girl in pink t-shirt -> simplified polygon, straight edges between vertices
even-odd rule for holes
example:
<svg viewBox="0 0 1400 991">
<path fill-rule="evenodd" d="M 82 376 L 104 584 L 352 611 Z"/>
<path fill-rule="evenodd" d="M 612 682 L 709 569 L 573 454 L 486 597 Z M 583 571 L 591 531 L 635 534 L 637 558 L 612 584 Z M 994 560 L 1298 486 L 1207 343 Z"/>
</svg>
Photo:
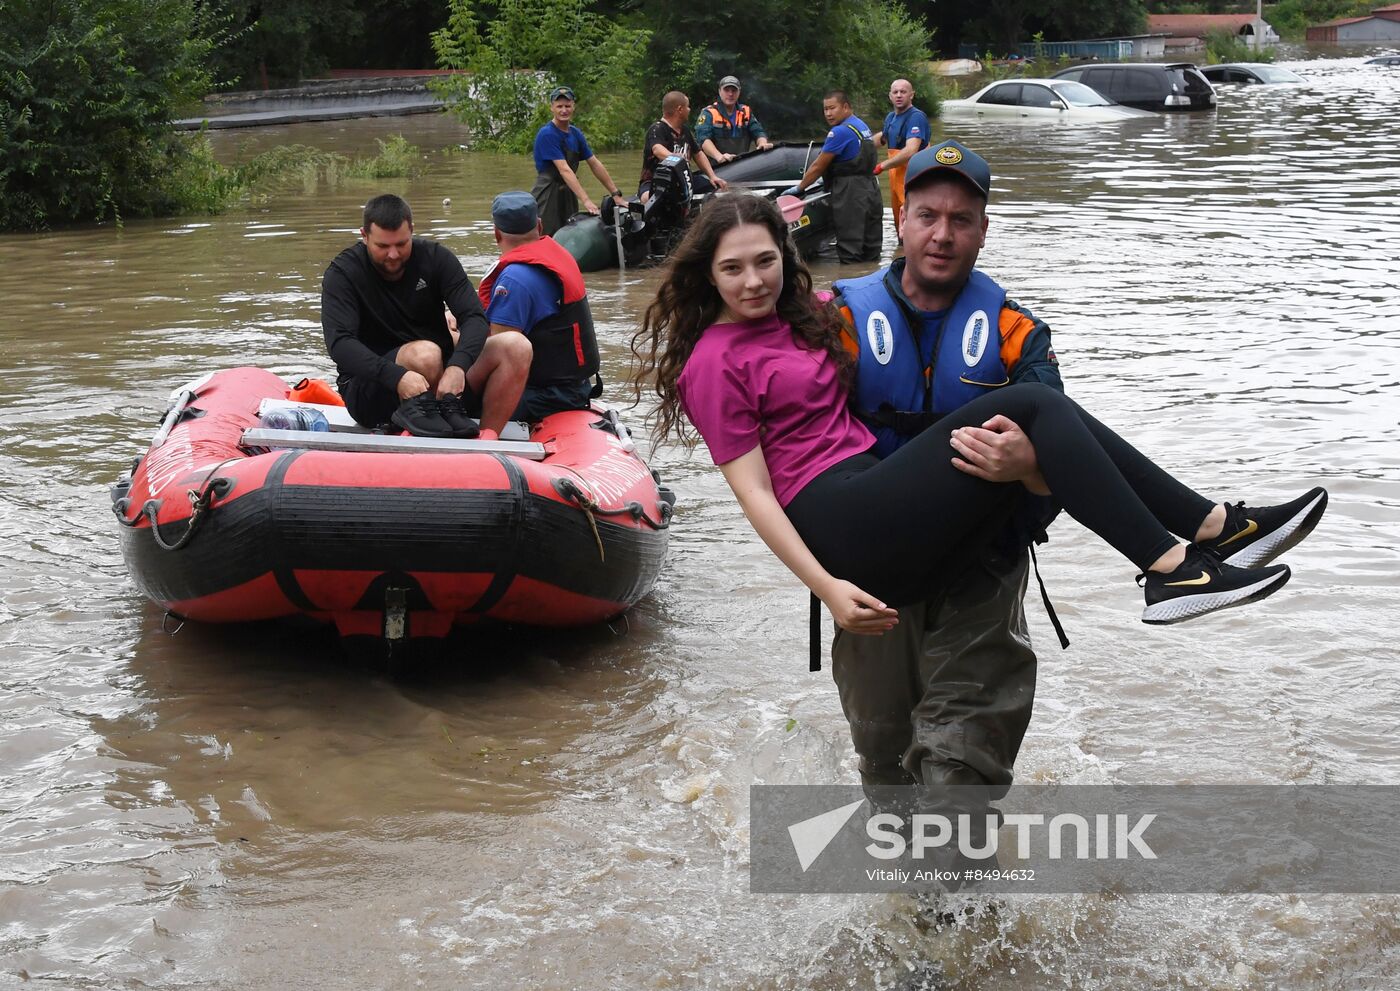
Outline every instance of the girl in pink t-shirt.
<svg viewBox="0 0 1400 991">
<path fill-rule="evenodd" d="M 682 412 L 705 442 L 756 531 L 787 567 L 827 605 L 839 627 L 855 633 L 883 633 L 896 623 L 896 606 L 924 600 L 1004 527 L 1025 488 L 1054 495 L 1067 511 L 1144 571 L 1146 579 L 1144 622 L 1174 622 L 1270 596 L 1291 577 L 1287 565 L 1265 565 L 1312 530 L 1326 503 L 1326 491 L 1317 488 L 1283 507 L 1228 509 L 1188 489 L 1059 392 L 1043 385 L 1018 383 L 973 400 L 933 425 L 882 461 L 867 452 L 874 439 L 845 404 L 854 361 L 842 345 L 840 317 L 813 296 L 811 281 L 774 203 L 739 192 L 711 199 L 671 257 L 666 275 L 633 343 L 638 391 L 649 383 L 659 397 L 654 434 L 689 441 Z M 1036 459 L 1013 475 L 964 450 L 965 463 L 951 458 L 950 439 L 960 428 L 986 426 L 995 419 L 1011 422 L 1029 437 Z"/>
</svg>

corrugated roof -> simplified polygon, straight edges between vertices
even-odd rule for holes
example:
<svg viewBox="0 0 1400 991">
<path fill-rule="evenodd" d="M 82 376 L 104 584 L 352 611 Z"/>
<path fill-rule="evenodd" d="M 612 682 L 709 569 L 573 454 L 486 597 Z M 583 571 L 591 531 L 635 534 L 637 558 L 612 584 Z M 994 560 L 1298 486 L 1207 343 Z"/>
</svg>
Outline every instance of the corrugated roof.
<svg viewBox="0 0 1400 991">
<path fill-rule="evenodd" d="M 1372 9 L 1372 14 L 1389 13 L 1396 12 L 1400 14 L 1400 3 L 1390 5 Z"/>
<path fill-rule="evenodd" d="M 1213 15 L 1184 14 L 1180 15 L 1148 15 L 1148 31 L 1165 33 L 1177 37 L 1203 37 L 1212 31 L 1226 30 L 1233 34 L 1238 32 L 1244 27 L 1253 23 L 1255 19 L 1253 14 Z"/>
<path fill-rule="evenodd" d="M 1367 16 L 1346 18 L 1335 20 L 1312 26 L 1314 28 L 1322 28 L 1335 27 L 1367 21 L 1376 19 L 1369 15 Z"/>
</svg>

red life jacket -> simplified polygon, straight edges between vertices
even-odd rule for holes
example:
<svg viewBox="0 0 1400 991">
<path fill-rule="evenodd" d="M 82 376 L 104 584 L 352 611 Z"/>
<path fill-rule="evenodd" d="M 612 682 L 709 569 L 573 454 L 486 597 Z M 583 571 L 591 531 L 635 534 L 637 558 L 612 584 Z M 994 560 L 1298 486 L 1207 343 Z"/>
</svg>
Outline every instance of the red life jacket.
<svg viewBox="0 0 1400 991">
<path fill-rule="evenodd" d="M 516 247 L 502 256 L 478 285 L 478 294 L 484 310 L 489 308 L 494 284 L 506 267 L 512 264 L 528 264 L 542 267 L 555 276 L 561 288 L 559 312 L 540 321 L 531 328 L 522 328 L 534 348 L 528 384 L 535 386 L 562 382 L 585 381 L 598 372 L 600 364 L 597 342 L 583 278 L 577 262 L 569 252 L 548 235 Z"/>
</svg>

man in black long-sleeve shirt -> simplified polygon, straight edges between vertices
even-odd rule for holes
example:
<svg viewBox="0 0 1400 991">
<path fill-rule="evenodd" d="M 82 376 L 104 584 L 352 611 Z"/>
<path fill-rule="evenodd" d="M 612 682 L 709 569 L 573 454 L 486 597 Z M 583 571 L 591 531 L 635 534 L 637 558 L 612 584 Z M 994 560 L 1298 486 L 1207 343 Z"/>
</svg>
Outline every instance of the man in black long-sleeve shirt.
<svg viewBox="0 0 1400 991">
<path fill-rule="evenodd" d="M 478 296 L 455 254 L 439 243 L 413 236 L 411 209 L 402 198 L 389 194 L 374 198 L 365 206 L 361 241 L 339 253 L 324 273 L 322 291 L 322 323 L 327 347 L 339 371 L 338 387 L 351 415 L 365 427 L 387 423 L 403 402 L 434 390 L 436 397 L 459 396 L 467 413 L 481 418 L 481 436 L 489 439 L 499 432 L 520 400 L 531 362 L 530 340 L 521 334 L 488 335 L 488 325 Z M 456 320 L 456 330 L 450 329 L 444 305 Z"/>
</svg>

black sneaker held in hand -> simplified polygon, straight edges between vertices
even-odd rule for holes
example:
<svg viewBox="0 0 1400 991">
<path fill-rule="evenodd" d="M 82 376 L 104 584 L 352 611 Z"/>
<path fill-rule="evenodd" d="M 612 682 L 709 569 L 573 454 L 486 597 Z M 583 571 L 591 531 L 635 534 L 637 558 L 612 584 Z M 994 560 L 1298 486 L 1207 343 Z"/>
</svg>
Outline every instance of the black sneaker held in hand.
<svg viewBox="0 0 1400 991">
<path fill-rule="evenodd" d="M 1211 612 L 1260 600 L 1281 588 L 1291 577 L 1290 569 L 1285 565 L 1248 569 L 1232 566 L 1192 544 L 1187 546 L 1184 562 L 1170 573 L 1148 572 L 1145 576 L 1145 607 L 1142 618 L 1148 624 L 1171 624 L 1195 618 Z"/>
<path fill-rule="evenodd" d="M 1242 502 L 1226 506 L 1226 519 L 1220 536 L 1197 542 L 1201 549 L 1236 567 L 1253 568 L 1270 563 L 1303 540 L 1314 528 L 1326 509 L 1329 495 L 1324 488 L 1316 487 L 1289 503 L 1272 507 L 1249 508 Z"/>
<path fill-rule="evenodd" d="M 448 438 L 456 436 L 452 427 L 444 417 L 438 400 L 429 392 L 424 392 L 403 402 L 391 417 L 393 423 L 414 436 L 437 438 Z"/>
</svg>

